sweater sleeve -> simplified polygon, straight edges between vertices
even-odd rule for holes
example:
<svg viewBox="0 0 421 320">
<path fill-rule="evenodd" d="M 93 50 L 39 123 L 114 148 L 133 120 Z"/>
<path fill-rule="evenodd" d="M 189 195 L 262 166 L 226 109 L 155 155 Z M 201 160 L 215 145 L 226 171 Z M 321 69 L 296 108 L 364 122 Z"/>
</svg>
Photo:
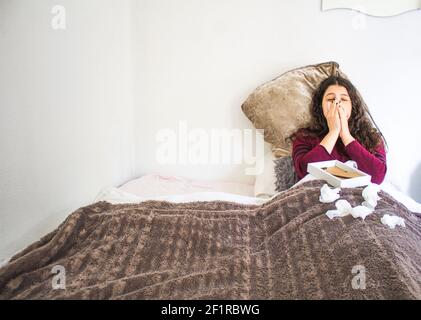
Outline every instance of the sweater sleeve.
<svg viewBox="0 0 421 320">
<path fill-rule="evenodd" d="M 387 172 L 386 155 L 383 143 L 382 143 L 371 153 L 363 146 L 356 140 L 354 140 L 345 147 L 345 149 L 350 158 L 356 162 L 358 166 L 358 169 L 371 175 L 371 183 L 381 184 L 383 181 Z"/>
<path fill-rule="evenodd" d="M 302 139 L 296 139 L 293 144 L 292 156 L 295 170 L 299 179 L 302 179 L 307 173 L 307 164 L 313 162 L 326 161 L 330 160 L 334 160 L 332 156 L 328 153 L 324 146 L 320 145 L 317 141 L 316 143 Z"/>
</svg>

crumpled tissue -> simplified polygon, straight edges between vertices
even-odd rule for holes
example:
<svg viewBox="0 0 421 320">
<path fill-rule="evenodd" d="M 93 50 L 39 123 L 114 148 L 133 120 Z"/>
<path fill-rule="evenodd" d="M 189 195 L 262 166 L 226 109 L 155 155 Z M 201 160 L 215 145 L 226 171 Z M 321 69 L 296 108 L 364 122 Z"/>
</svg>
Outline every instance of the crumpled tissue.
<svg viewBox="0 0 421 320">
<path fill-rule="evenodd" d="M 361 217 L 364 221 L 366 217 L 374 211 L 374 209 L 370 208 L 361 205 L 359 206 L 354 207 L 352 212 L 351 213 L 354 218 L 355 218 Z"/>
<path fill-rule="evenodd" d="M 374 210 L 377 205 L 377 201 L 381 199 L 382 198 L 378 196 L 378 192 L 380 191 L 380 186 L 377 184 L 372 183 L 367 186 L 367 188 L 366 186 L 362 192 L 362 196 L 366 200 L 361 204 L 366 207 Z"/>
<path fill-rule="evenodd" d="M 404 227 L 405 227 L 405 220 L 402 218 L 394 215 L 392 216 L 388 214 L 386 214 L 381 218 L 381 222 L 384 224 L 389 226 L 389 228 L 394 229 L 396 225 L 398 225 Z"/>
<path fill-rule="evenodd" d="M 363 206 L 357 206 L 353 208 L 347 200 L 338 200 L 335 204 L 337 210 L 328 210 L 326 213 L 330 220 L 336 217 L 342 217 L 346 216 L 350 214 L 355 218 L 362 218 L 363 220 L 370 214 L 374 211 L 373 209 Z"/>
<path fill-rule="evenodd" d="M 337 210 L 327 210 L 326 215 L 331 219 L 338 217 L 344 217 L 351 214 L 355 218 L 362 218 L 363 220 L 374 211 L 378 201 L 382 198 L 377 195 L 380 190 L 380 185 L 372 183 L 363 188 L 362 195 L 365 201 L 360 205 L 353 208 L 347 200 L 338 200 L 335 204 Z M 321 189 L 320 202 L 329 203 L 334 201 L 341 197 L 339 195 L 340 188 L 330 189 L 326 183 Z M 403 218 L 393 215 L 385 214 L 381 219 L 382 224 L 387 225 L 392 229 L 394 229 L 396 225 L 405 227 L 405 221 Z"/>
<path fill-rule="evenodd" d="M 340 188 L 332 189 L 326 184 L 324 184 L 321 189 L 319 200 L 320 202 L 325 203 L 330 203 L 335 201 L 340 198 L 339 192 L 340 190 Z"/>
<path fill-rule="evenodd" d="M 349 160 L 345 162 L 345 164 L 352 167 L 356 169 L 358 169 L 358 165 L 357 162 L 356 162 L 352 160 Z"/>
</svg>

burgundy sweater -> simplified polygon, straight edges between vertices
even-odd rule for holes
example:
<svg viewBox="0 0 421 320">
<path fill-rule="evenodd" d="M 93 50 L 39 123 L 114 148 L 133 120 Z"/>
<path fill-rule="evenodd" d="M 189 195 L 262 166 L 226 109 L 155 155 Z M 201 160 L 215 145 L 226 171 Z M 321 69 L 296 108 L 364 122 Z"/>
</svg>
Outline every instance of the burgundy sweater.
<svg viewBox="0 0 421 320">
<path fill-rule="evenodd" d="M 292 157 L 293 159 L 295 170 L 299 179 L 302 179 L 307 173 L 307 163 L 332 160 L 337 160 L 344 162 L 351 160 L 355 161 L 358 165 L 358 169 L 372 176 L 371 183 L 381 184 L 383 181 L 387 170 L 386 159 L 386 155 L 383 142 L 371 153 L 355 139 L 345 147 L 339 137 L 330 155 L 324 146 L 320 145 L 322 138 L 305 137 L 303 138 L 297 138 L 293 143 Z"/>
</svg>

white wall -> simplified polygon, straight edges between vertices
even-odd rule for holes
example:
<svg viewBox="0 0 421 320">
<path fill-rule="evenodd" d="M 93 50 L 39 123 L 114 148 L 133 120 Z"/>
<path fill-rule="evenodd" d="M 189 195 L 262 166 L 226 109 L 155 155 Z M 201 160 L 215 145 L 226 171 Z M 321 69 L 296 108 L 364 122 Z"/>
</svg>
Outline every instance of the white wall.
<svg viewBox="0 0 421 320">
<path fill-rule="evenodd" d="M 120 184 L 133 177 L 134 163 L 134 144 L 132 92 L 131 1 L 95 0 L 40 1 L 24 0 L 0 0 L 0 261 L 58 226 L 69 213 L 93 200 L 103 186 Z M 67 29 L 63 31 L 54 31 L 51 26 L 51 8 L 57 4 L 65 5 L 67 15 Z"/>
<path fill-rule="evenodd" d="M 355 11 L 345 10 L 321 12 L 321 1 L 307 0 L 290 1 L 270 0 L 143 0 L 134 2 L 135 98 L 137 173 L 142 174 L 152 171 L 186 175 L 195 178 L 205 177 L 251 182 L 253 178 L 244 175 L 243 166 L 161 166 L 156 161 L 154 151 L 156 146 L 155 133 L 165 127 L 176 129 L 180 120 L 187 120 L 190 128 L 252 128 L 241 112 L 240 105 L 255 87 L 292 68 L 310 64 L 333 60 L 337 61 L 362 93 L 377 123 L 386 137 L 390 148 L 388 159 L 389 166 L 388 177 L 396 186 L 421 202 L 421 155 L 419 125 L 421 113 L 421 102 L 417 98 L 421 68 L 421 12 L 416 11 L 389 18 L 377 18 L 363 15 L 367 27 L 357 30 L 359 17 Z"/>
</svg>

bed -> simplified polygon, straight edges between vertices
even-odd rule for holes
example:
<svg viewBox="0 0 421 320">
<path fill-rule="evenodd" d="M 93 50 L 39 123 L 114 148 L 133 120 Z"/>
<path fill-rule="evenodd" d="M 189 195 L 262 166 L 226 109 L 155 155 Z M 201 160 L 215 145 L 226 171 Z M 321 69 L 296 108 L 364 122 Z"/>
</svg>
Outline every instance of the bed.
<svg viewBox="0 0 421 320">
<path fill-rule="evenodd" d="M 119 187 L 107 187 L 101 190 L 92 203 L 73 212 L 54 230 L 12 257 L 7 265 L 0 268 L 0 299 L 294 299 L 421 299 L 421 205 L 386 182 L 381 185 L 380 198 L 373 213 L 363 219 L 347 216 L 330 220 L 326 213 L 335 208 L 335 203 L 320 202 L 320 192 L 325 182 L 308 175 L 299 181 L 288 178 L 291 172 L 290 149 L 283 139 L 308 121 L 311 92 L 324 77 L 337 72 L 345 77 L 336 62 L 330 62 L 293 70 L 257 88 L 241 107 L 256 128 L 264 128 L 265 141 L 271 144 L 270 157 L 264 158 L 265 171 L 257 176 L 254 184 L 203 181 L 151 173 L 130 181 Z M 340 197 L 355 207 L 364 201 L 361 188 L 341 188 Z M 274 191 L 273 171 L 271 167 L 274 149 L 281 157 L 279 161 L 286 170 L 276 173 L 285 188 Z M 404 219 L 406 225 L 391 229 L 380 221 L 387 214 Z"/>
<path fill-rule="evenodd" d="M 374 213 L 364 220 L 347 217 L 330 220 L 325 213 L 335 204 L 319 202 L 320 189 L 324 182 L 308 176 L 287 190 L 265 199 L 253 196 L 253 185 L 229 183 L 195 181 L 183 178 L 151 174 L 129 182 L 118 188 L 104 188 L 92 203 L 75 211 L 55 230 L 14 256 L 9 263 L 0 270 L 0 299 L 259 299 L 421 299 L 421 236 L 420 215 L 408 209 L 405 205 L 383 190 L 379 194 L 381 198 Z M 393 213 L 405 219 L 405 228 L 390 229 L 379 221 L 384 213 Z M 353 206 L 362 202 L 361 188 L 346 188 L 341 190 L 341 198 L 348 200 Z M 53 287 L 58 267 L 65 272 L 65 288 Z M 355 278 L 364 270 L 364 288 L 355 288 Z"/>
</svg>

